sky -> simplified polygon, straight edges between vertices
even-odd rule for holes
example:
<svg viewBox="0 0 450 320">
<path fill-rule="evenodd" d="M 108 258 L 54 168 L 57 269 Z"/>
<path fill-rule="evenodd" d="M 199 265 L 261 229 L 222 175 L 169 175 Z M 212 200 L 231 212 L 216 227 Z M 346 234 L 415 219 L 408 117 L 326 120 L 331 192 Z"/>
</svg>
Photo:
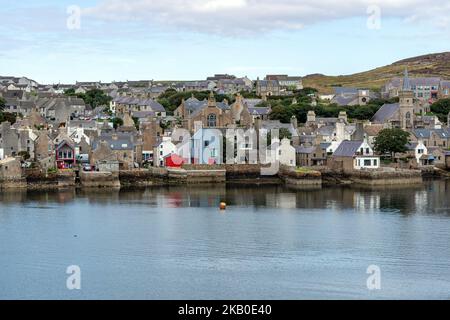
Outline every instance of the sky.
<svg viewBox="0 0 450 320">
<path fill-rule="evenodd" d="M 25 76 L 46 84 L 82 81 L 171 80 L 200 80 L 217 73 L 228 73 L 255 79 L 270 74 L 286 74 L 300 76 L 315 73 L 331 75 L 351 74 L 386 65 L 402 59 L 424 54 L 450 51 L 450 0 L 234 0 L 15 0 L 0 0 L 0 76 Z"/>
</svg>

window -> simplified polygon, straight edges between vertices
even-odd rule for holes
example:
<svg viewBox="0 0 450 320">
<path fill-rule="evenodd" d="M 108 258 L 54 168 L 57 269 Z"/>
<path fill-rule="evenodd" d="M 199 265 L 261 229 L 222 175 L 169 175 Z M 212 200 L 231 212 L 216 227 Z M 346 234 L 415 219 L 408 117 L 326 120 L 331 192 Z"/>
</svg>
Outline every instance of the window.
<svg viewBox="0 0 450 320">
<path fill-rule="evenodd" d="M 217 116 L 214 114 L 210 114 L 209 116 L 208 114 L 207 123 L 208 127 L 216 127 L 217 125 Z"/>
<path fill-rule="evenodd" d="M 370 166 L 371 166 L 371 160 L 364 160 L 364 165 L 365 167 Z"/>
<path fill-rule="evenodd" d="M 378 166 L 378 161 L 375 159 L 373 162 L 373 166 Z"/>
<path fill-rule="evenodd" d="M 370 153 L 370 149 L 368 148 L 366 148 L 366 154 L 369 154 Z"/>
</svg>

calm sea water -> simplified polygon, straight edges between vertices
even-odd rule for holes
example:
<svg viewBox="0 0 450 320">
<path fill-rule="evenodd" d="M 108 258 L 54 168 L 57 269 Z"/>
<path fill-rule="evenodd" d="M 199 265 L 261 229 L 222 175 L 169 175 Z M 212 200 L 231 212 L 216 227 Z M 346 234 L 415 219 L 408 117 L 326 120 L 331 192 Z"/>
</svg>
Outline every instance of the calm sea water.
<svg viewBox="0 0 450 320">
<path fill-rule="evenodd" d="M 222 187 L 158 188 L 142 190 L 100 191 L 67 190 L 57 193 L 35 192 L 1 192 L 0 197 L 0 299 L 450 299 L 450 182 L 434 181 L 423 186 L 368 190 L 351 188 L 328 188 L 320 190 L 298 191 L 277 187 Z M 77 264 L 81 269 L 81 290 L 69 291 L 66 286 L 66 267 Z M 371 264 L 381 268 L 381 291 L 367 290 L 367 269 Z M 229 204 L 225 212 L 218 211 L 219 202 L 224 200 Z"/>
</svg>

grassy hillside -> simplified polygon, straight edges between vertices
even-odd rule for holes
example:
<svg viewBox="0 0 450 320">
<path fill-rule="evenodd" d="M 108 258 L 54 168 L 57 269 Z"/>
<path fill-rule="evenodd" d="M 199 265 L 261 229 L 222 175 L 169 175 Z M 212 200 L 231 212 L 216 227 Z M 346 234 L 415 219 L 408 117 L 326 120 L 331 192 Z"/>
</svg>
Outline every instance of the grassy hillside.
<svg viewBox="0 0 450 320">
<path fill-rule="evenodd" d="M 322 93 L 332 93 L 332 86 L 344 86 L 366 88 L 377 90 L 388 81 L 392 78 L 398 76 L 402 76 L 405 68 L 407 65 L 411 77 L 424 76 L 436 76 L 450 79 L 450 52 L 444 52 L 446 53 L 431 54 L 407 59 L 396 62 L 391 65 L 364 72 L 351 75 L 337 76 L 329 76 L 318 74 L 309 75 L 304 78 L 304 86 L 316 88 Z"/>
</svg>

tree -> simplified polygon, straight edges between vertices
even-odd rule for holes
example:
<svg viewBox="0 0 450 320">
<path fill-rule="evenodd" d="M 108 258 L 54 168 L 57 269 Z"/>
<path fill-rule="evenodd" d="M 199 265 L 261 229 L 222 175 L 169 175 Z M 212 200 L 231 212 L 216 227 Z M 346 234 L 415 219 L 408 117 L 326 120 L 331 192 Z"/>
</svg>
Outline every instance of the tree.
<svg viewBox="0 0 450 320">
<path fill-rule="evenodd" d="M 81 94 L 77 96 L 85 101 L 85 103 L 91 105 L 93 109 L 94 108 L 101 106 L 108 105 L 112 99 L 111 97 L 107 95 L 101 90 L 97 89 L 87 91 L 85 94 Z"/>
<path fill-rule="evenodd" d="M 7 122 L 14 124 L 16 121 L 16 115 L 12 113 L 6 112 L 4 112 L 0 111 L 0 123 Z"/>
<path fill-rule="evenodd" d="M 92 106 L 94 108 L 101 106 L 109 105 L 109 104 L 112 99 L 111 97 L 106 94 L 101 90 L 97 89 L 90 90 L 88 91 L 84 94 L 77 94 L 75 93 L 75 89 L 71 88 L 66 90 L 65 90 L 64 94 L 67 96 L 72 97 L 77 97 L 84 100 L 85 103 Z"/>
<path fill-rule="evenodd" d="M 30 152 L 24 151 L 22 151 L 17 154 L 21 157 L 22 157 L 23 160 L 26 161 L 30 159 L 31 157 L 29 153 Z"/>
<path fill-rule="evenodd" d="M 1 96 L 0 99 L 0 112 L 4 110 L 6 102 Z"/>
<path fill-rule="evenodd" d="M 136 128 L 138 130 L 140 129 L 140 125 L 139 118 L 137 117 L 132 117 L 133 120 Z"/>
<path fill-rule="evenodd" d="M 120 118 L 116 118 L 118 117 L 114 118 L 113 117 L 112 121 L 114 129 L 118 129 L 116 128 L 123 126 L 124 123 L 122 119 Z"/>
<path fill-rule="evenodd" d="M 74 88 L 70 88 L 66 90 L 65 89 L 64 94 L 67 96 L 75 96 L 77 95 Z"/>
<path fill-rule="evenodd" d="M 381 154 L 385 154 L 390 153 L 393 159 L 395 154 L 396 153 L 402 153 L 407 151 L 406 147 L 410 133 L 404 131 L 400 129 L 383 129 L 378 135 L 375 139 L 374 149 Z"/>
<path fill-rule="evenodd" d="M 431 111 L 437 115 L 440 121 L 445 122 L 447 122 L 447 117 L 450 111 L 450 99 L 441 99 L 431 105 Z"/>
</svg>

